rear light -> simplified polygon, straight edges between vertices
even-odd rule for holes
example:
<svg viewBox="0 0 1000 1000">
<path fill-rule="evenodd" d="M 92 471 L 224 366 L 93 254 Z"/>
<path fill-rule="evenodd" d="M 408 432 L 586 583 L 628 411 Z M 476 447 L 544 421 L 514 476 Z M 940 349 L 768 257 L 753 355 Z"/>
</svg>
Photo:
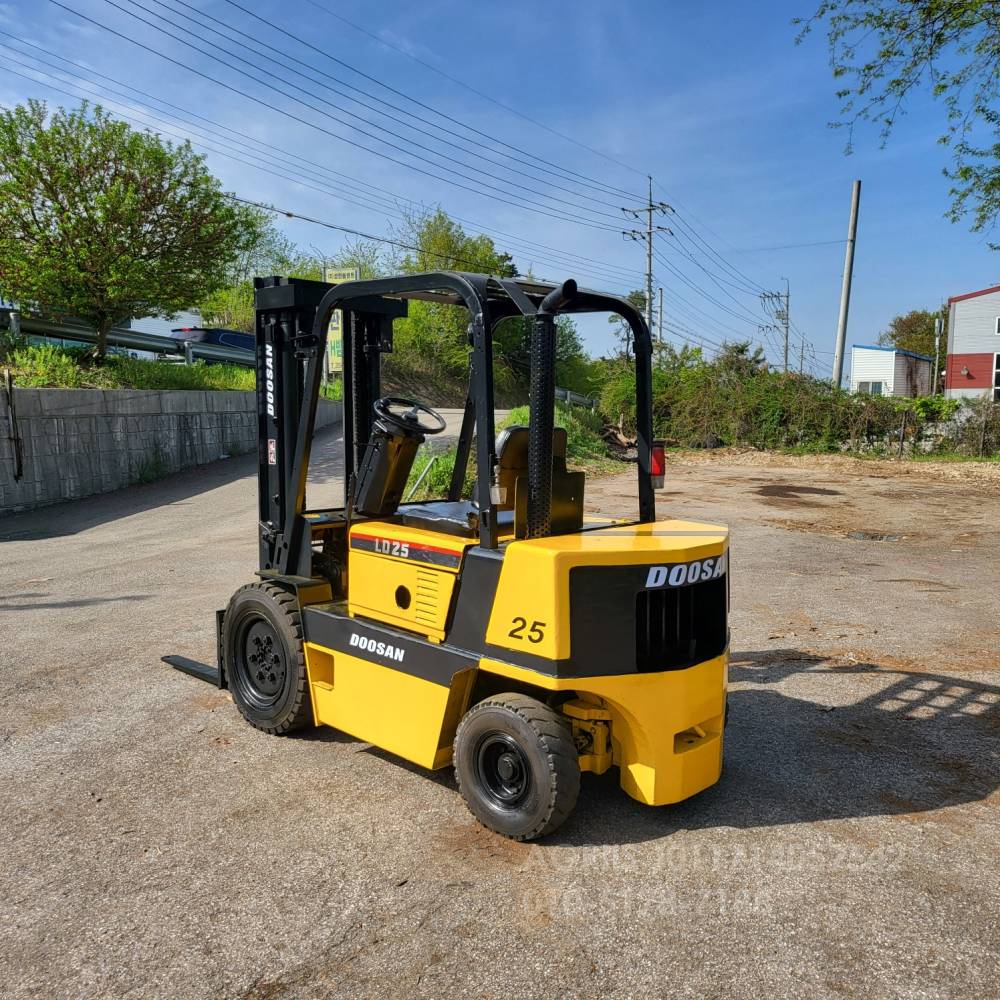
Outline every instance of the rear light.
<svg viewBox="0 0 1000 1000">
<path fill-rule="evenodd" d="M 650 459 L 650 474 L 652 485 L 654 489 L 661 489 L 664 485 L 665 473 L 665 444 L 663 440 L 654 440 L 652 444 Z"/>
</svg>

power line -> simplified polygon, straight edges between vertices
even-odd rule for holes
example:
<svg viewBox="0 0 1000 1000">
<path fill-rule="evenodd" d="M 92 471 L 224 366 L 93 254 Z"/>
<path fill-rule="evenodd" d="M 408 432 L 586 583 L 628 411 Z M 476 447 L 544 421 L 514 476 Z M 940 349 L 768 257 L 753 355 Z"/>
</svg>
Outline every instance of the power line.
<svg viewBox="0 0 1000 1000">
<path fill-rule="evenodd" d="M 183 0 L 171 0 L 189 10 L 195 16 L 222 26 L 226 31 L 236 35 L 246 41 L 236 43 L 244 47 L 248 44 L 259 47 L 276 54 L 284 60 L 289 60 L 326 79 L 360 93 L 384 106 L 399 112 L 405 118 L 398 118 L 352 95 L 323 83 L 295 69 L 290 71 L 314 83 L 319 83 L 327 89 L 365 108 L 421 135 L 427 136 L 464 153 L 474 155 L 485 161 L 501 168 L 521 175 L 533 181 L 545 183 L 556 189 L 575 196 L 586 199 L 604 207 L 613 209 L 618 207 L 612 203 L 552 182 L 510 166 L 465 146 L 441 137 L 413 125 L 411 121 L 415 120 L 446 134 L 453 136 L 491 153 L 496 152 L 481 142 L 469 139 L 454 131 L 436 124 L 422 117 L 384 100 L 348 82 L 331 75 L 304 61 L 206 13 L 195 8 Z M 267 24 L 301 44 L 325 57 L 330 58 L 327 53 L 308 42 L 278 27 L 255 14 L 253 16 Z M 126 0 L 135 6 L 183 31 L 187 30 L 184 25 L 180 25 L 161 14 L 150 11 L 135 0 Z M 162 0 L 150 0 L 186 21 L 191 21 L 191 15 L 185 15 Z M 194 22 L 200 27 L 207 30 L 229 42 L 235 41 L 230 36 L 215 28 L 198 22 Z M 230 50 L 209 42 L 217 49 L 218 48 L 247 65 L 254 65 Z M 332 105 L 347 114 L 369 124 L 368 120 L 336 105 Z M 562 180 L 567 180 L 553 171 L 533 166 L 532 168 L 551 174 Z M 531 166 L 523 160 L 501 152 L 501 155 L 527 166 Z M 498 178 L 489 173 L 485 175 L 508 182 L 505 178 Z M 525 188 L 545 197 L 549 196 L 529 188 Z M 468 166 L 464 161 L 452 160 L 464 166 Z M 266 53 L 251 49 L 258 54 L 263 55 Z M 600 190 L 588 184 L 593 190 Z M 417 144 L 421 148 L 430 148 Z M 434 150 L 428 150 L 442 156 Z M 581 184 L 577 180 L 571 182 Z M 601 191 L 606 195 L 610 192 Z M 235 5 L 241 10 L 244 8 Z"/>
<path fill-rule="evenodd" d="M 346 127 L 415 159 L 478 184 L 492 192 L 520 199 L 524 204 L 537 208 L 552 208 L 529 199 L 510 188 L 520 189 L 538 197 L 587 213 L 595 219 L 600 215 L 614 220 L 615 214 L 585 207 L 560 197 L 543 192 L 519 182 L 509 180 L 428 146 L 382 125 L 378 125 L 272 70 L 266 78 L 242 69 L 216 54 L 219 51 L 256 70 L 256 64 L 207 39 L 204 43 L 216 52 L 209 51 L 190 39 L 176 34 L 122 6 L 114 0 L 102 0 L 105 4 L 172 39 L 241 75 Z M 400 141 L 481 176 L 474 176 L 453 167 L 442 166 L 434 160 L 395 143 L 358 125 L 325 111 L 270 82 L 272 78 L 336 111 L 346 115 Z M 131 5 L 183 32 L 190 32 L 190 26 L 205 27 L 179 14 L 188 24 L 178 24 L 165 16 L 150 10 L 136 0 L 125 0 Z M 508 187 L 499 187 L 486 181 L 483 176 Z M 576 221 L 583 221 L 582 217 L 568 216 Z M 273 49 L 286 59 L 286 54 Z M 422 131 L 409 126 L 414 131 Z"/>
<path fill-rule="evenodd" d="M 654 253 L 657 261 L 694 291 L 718 307 L 744 321 L 748 322 L 730 310 L 722 303 L 692 281 L 685 275 L 675 268 L 658 253 Z M 758 346 L 762 346 L 751 336 L 734 331 L 740 339 L 745 339 L 752 343 L 758 343 Z M 676 297 L 678 293 L 672 292 L 672 297 Z M 755 328 L 757 324 L 752 324 Z M 698 309 L 699 313 L 703 311 Z"/>
<path fill-rule="evenodd" d="M 687 316 L 689 320 L 700 325 L 707 320 L 713 324 L 712 331 L 724 340 L 728 340 L 731 335 L 741 340 L 746 339 L 746 333 L 728 324 L 707 312 L 687 298 L 674 288 L 669 292 L 672 312 Z M 686 309 L 677 305 L 679 301 Z"/>
<path fill-rule="evenodd" d="M 725 307 L 731 314 L 745 322 L 756 324 L 761 320 L 760 314 L 751 313 L 748 308 L 715 278 L 711 273 L 700 267 L 700 268 L 718 289 L 720 294 L 724 295 L 736 307 Z M 661 240 L 666 246 L 666 238 L 661 236 Z M 722 304 L 715 300 L 721 306 Z"/>
<path fill-rule="evenodd" d="M 202 141 L 198 141 L 194 144 L 209 151 L 277 177 L 281 178 L 322 193 L 332 193 L 336 194 L 349 204 L 371 209 L 372 205 L 365 205 L 344 196 L 328 187 L 320 187 L 306 180 L 278 172 L 257 162 L 246 160 L 224 149 L 219 149 Z M 587 274 L 611 285 L 616 286 L 619 280 L 613 276 L 605 275 L 579 265 L 562 261 L 547 261 L 543 258 L 535 257 L 539 262 L 560 271 L 570 270 L 576 273 Z M 121 117 L 144 127 L 149 127 L 147 122 L 119 112 Z M 35 79 L 8 67 L 8 73 L 35 82 L 43 82 Z M 413 249 L 410 245 L 386 238 L 373 236 L 369 238 L 391 243 L 398 243 L 398 245 Z M 71 97 L 76 96 L 49 83 L 43 83 L 48 88 Z M 189 139 L 189 137 L 166 129 L 167 134 L 180 139 Z M 154 120 L 164 121 L 142 108 L 141 112 Z M 464 259 L 437 254 L 431 254 L 445 259 L 462 260 Z M 75 83 L 68 84 L 86 92 L 90 89 Z M 357 235 L 365 235 L 345 228 L 344 232 L 351 232 Z M 401 219 L 404 217 L 396 213 L 390 213 Z M 475 265 L 475 261 L 463 260 L 467 263 Z M 497 247 L 498 252 L 504 252 L 503 248 Z M 121 102 L 112 99 L 112 103 L 117 104 Z M 378 210 L 383 207 L 376 205 L 374 209 Z M 25 65 L 18 61 L 16 65 Z M 32 72 L 41 72 L 32 68 Z M 421 252 L 433 253 L 425 250 Z"/>
<path fill-rule="evenodd" d="M 725 276 L 719 275 L 721 279 L 736 288 L 749 294 L 755 295 L 764 287 L 734 267 L 709 244 L 704 240 L 693 226 L 673 208 L 678 228 L 678 238 L 688 240 L 693 249 L 711 263 L 722 266 Z M 706 273 L 710 273 L 704 265 L 698 264 Z"/>
<path fill-rule="evenodd" d="M 675 267 L 654 249 L 654 256 L 658 262 L 693 290 L 722 310 L 737 319 L 752 326 L 756 326 L 759 318 L 753 318 L 746 314 L 740 314 L 725 304 L 694 282 L 686 275 Z"/>
<path fill-rule="evenodd" d="M 550 133 L 622 168 L 633 172 L 641 176 L 645 176 L 645 172 L 631 164 L 621 161 L 574 138 L 536 119 L 531 117 L 442 70 L 328 8 L 314 0 L 305 0 L 311 5 L 373 39 L 381 45 L 399 53 L 456 85 L 460 86 L 506 111 Z M 630 198 L 634 198 L 634 194 L 616 188 L 618 193 Z"/>
<path fill-rule="evenodd" d="M 802 248 L 833 245 L 835 244 L 842 245 L 847 241 L 841 239 L 831 240 L 797 243 L 762 247 L 735 249 L 734 253 L 744 254 Z"/>
<path fill-rule="evenodd" d="M 492 196 L 486 192 L 435 173 L 348 138 L 268 102 L 257 96 L 233 86 L 166 54 L 69 7 L 60 0 L 48 0 L 53 4 L 73 14 L 103 30 L 231 92 L 307 127 L 421 174 L 425 175 L 480 196 L 485 195 L 497 201 L 531 213 L 604 231 L 618 231 L 612 227 L 562 215 L 543 209 L 527 207 L 508 198 Z M 293 97 L 297 101 L 311 108 L 307 103 Z"/>
<path fill-rule="evenodd" d="M 698 233 L 697 229 L 681 217 L 680 223 L 701 246 L 734 276 L 742 278 L 752 287 L 763 290 L 763 286 L 748 275 L 733 265 L 704 238 Z M 729 243 L 716 233 L 694 214 L 694 212 L 684 206 L 664 188 L 662 184 L 656 183 L 671 202 L 675 212 L 680 208 L 689 216 L 706 230 L 724 243 Z M 731 249 L 733 244 L 728 244 Z"/>
<path fill-rule="evenodd" d="M 387 203 L 390 210 L 398 210 L 401 201 L 420 209 L 427 207 L 416 201 L 299 155 L 275 146 L 141 90 L 128 83 L 98 72 L 83 64 L 45 49 L 29 40 L 0 29 L 0 36 L 5 36 L 53 58 L 85 70 L 100 78 L 180 113 L 235 136 L 239 143 L 252 142 L 265 150 L 305 163 L 310 170 L 334 176 L 337 181 L 323 180 L 327 184 L 346 185 L 354 196 Z M 525 246 L 530 254 L 539 250 L 566 259 L 560 263 L 575 267 L 590 264 L 596 265 L 601 271 L 589 269 L 589 273 L 618 272 L 613 279 L 620 282 L 638 276 L 639 272 L 605 261 L 587 257 L 531 241 L 516 235 L 498 231 L 461 217 L 451 216 L 454 220 L 472 226 L 484 233 L 492 233 Z M 145 111 L 150 107 L 134 97 L 82 77 L 35 55 L 30 55 L 35 61 L 55 69 L 62 74 L 102 88 L 133 103 Z M 179 124 L 186 128 L 196 127 L 204 131 L 210 130 L 180 120 Z M 232 144 L 232 138 L 214 135 L 224 141 Z M 259 155 L 256 150 L 251 150 L 252 155 Z M 157 114 L 165 113 L 156 107 Z M 386 208 L 381 203 L 379 209 Z"/>
<path fill-rule="evenodd" d="M 755 289 L 750 288 L 741 283 L 734 282 L 731 278 L 711 270 L 703 264 L 688 250 L 679 244 L 667 244 L 664 237 L 663 244 L 678 252 L 696 267 L 704 273 L 721 292 L 731 298 L 738 304 L 741 303 L 723 286 L 728 286 L 743 294 L 756 298 L 760 293 Z"/>
</svg>

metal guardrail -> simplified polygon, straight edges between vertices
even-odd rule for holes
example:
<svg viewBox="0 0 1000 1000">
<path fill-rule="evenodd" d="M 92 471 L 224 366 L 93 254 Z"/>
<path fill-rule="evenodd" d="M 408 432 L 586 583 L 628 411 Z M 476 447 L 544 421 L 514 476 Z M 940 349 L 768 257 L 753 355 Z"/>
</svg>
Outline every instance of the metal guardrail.
<svg viewBox="0 0 1000 1000">
<path fill-rule="evenodd" d="M 256 362 L 254 352 L 240 348 L 189 341 L 185 341 L 129 329 L 113 328 L 108 335 L 108 345 L 134 350 L 138 350 L 179 357 L 186 360 L 197 359 L 254 367 Z M 84 344 L 95 344 L 97 340 L 96 330 L 81 325 L 58 323 L 22 316 L 20 318 L 20 332 L 24 335 L 42 336 L 77 341 Z M 8 319 L 15 314 L 8 310 L 1 310 L 0 317 L 6 312 Z"/>
<path fill-rule="evenodd" d="M 575 405 L 590 409 L 595 409 L 596 403 L 594 399 L 585 395 L 569 390 L 555 387 L 555 398 L 571 405 Z"/>
</svg>

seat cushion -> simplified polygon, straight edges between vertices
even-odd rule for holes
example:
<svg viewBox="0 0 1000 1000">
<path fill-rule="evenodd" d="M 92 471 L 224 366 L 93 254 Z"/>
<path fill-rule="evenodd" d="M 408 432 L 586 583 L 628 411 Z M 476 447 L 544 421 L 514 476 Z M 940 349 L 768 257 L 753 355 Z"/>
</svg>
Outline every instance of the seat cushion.
<svg viewBox="0 0 1000 1000">
<path fill-rule="evenodd" d="M 479 530 L 479 510 L 469 499 L 458 501 L 433 501 L 425 503 L 404 504 L 399 506 L 396 515 L 404 525 L 442 532 L 461 537 L 477 537 Z"/>
<path fill-rule="evenodd" d="M 426 530 L 437 531 L 459 537 L 479 538 L 479 507 L 470 500 L 452 501 L 432 501 L 425 503 L 404 504 L 398 508 L 395 517 L 406 526 L 422 528 Z M 513 527 L 513 511 L 500 510 L 498 514 L 498 526 L 501 530 Z"/>
</svg>

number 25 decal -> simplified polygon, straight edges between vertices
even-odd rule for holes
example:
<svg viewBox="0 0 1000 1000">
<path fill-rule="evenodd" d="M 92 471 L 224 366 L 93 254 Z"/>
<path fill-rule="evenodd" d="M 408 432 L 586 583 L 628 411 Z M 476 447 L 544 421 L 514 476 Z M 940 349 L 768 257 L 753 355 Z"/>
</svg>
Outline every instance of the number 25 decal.
<svg viewBox="0 0 1000 1000">
<path fill-rule="evenodd" d="M 527 621 L 524 617 L 518 616 L 512 619 L 513 628 L 509 631 L 508 636 L 522 641 L 525 637 L 530 642 L 534 644 L 540 643 L 544 637 L 545 622 L 534 620 L 529 627 Z M 527 636 L 524 635 L 527 628 Z"/>
</svg>

